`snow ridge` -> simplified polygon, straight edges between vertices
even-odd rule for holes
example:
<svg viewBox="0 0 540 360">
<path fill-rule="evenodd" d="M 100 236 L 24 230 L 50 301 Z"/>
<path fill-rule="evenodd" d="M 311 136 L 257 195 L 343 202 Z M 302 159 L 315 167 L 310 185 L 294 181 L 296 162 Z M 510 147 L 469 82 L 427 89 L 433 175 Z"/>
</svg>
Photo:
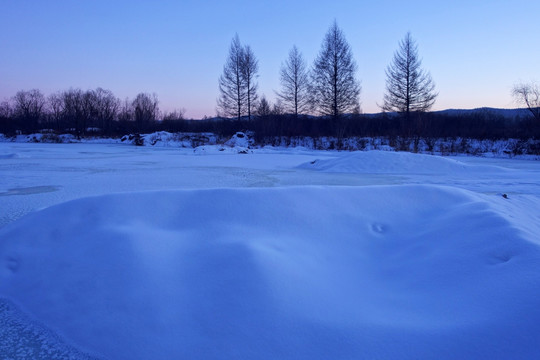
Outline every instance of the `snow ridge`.
<svg viewBox="0 0 540 360">
<path fill-rule="evenodd" d="M 5 259 L 0 271 L 0 293 L 16 302 L 77 345 L 112 359 L 227 358 L 288 359 L 415 358 L 533 358 L 540 340 L 540 311 L 535 293 L 540 286 L 540 246 L 526 240 L 517 227 L 495 212 L 482 197 L 465 190 L 440 186 L 406 185 L 399 186 L 258 188 L 140 192 L 84 198 L 44 209 L 0 229 L 0 259 Z"/>
</svg>

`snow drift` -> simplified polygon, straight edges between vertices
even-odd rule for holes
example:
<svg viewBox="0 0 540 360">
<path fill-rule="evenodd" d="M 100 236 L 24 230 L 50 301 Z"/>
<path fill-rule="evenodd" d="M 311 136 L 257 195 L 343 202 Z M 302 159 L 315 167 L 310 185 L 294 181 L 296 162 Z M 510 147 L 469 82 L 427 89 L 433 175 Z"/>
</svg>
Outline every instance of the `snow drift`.
<svg viewBox="0 0 540 360">
<path fill-rule="evenodd" d="M 503 169 L 490 166 L 485 166 L 478 165 L 472 166 L 456 160 L 437 156 L 421 154 L 412 154 L 405 152 L 375 151 L 366 151 L 364 152 L 354 152 L 331 159 L 316 160 L 300 165 L 300 168 L 328 172 L 355 173 L 371 173 L 375 172 L 381 174 L 432 174 L 436 173 L 451 174 L 456 174 L 485 171 L 486 169 L 503 171 Z"/>
<path fill-rule="evenodd" d="M 504 219 L 473 193 L 449 187 L 422 186 L 322 187 L 174 191 L 119 194 L 75 200 L 34 213 L 0 230 L 0 294 L 79 348 L 110 359 L 305 359 L 532 358 L 537 356 L 540 337 L 540 309 L 537 292 L 540 287 L 540 247 L 524 239 L 519 228 Z"/>
</svg>

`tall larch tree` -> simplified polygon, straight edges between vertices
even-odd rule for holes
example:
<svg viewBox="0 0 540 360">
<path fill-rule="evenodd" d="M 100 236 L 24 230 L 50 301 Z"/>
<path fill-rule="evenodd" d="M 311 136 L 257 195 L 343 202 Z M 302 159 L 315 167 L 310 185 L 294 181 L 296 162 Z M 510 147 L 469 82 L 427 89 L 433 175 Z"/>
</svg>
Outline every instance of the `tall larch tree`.
<svg viewBox="0 0 540 360">
<path fill-rule="evenodd" d="M 296 118 L 300 114 L 304 114 L 308 112 L 310 108 L 309 89 L 309 77 L 306 63 L 302 55 L 295 45 L 290 51 L 287 59 L 282 65 L 280 71 L 280 77 L 281 91 L 276 93 L 278 97 L 282 102 L 284 109 L 287 113 L 292 113 Z"/>
<path fill-rule="evenodd" d="M 243 49 L 238 34 L 232 40 L 227 59 L 222 74 L 219 79 L 219 84 L 220 96 L 218 100 L 218 115 L 223 116 L 236 117 L 239 121 L 243 113 L 247 95 L 245 91 L 243 69 Z"/>
<path fill-rule="evenodd" d="M 360 104 L 359 99 L 361 88 L 360 83 L 355 76 L 357 65 L 353 58 L 352 52 L 341 29 L 340 29 L 335 21 L 326 34 L 322 44 L 320 52 L 315 60 L 311 75 L 311 79 L 312 87 L 311 91 L 313 104 L 320 114 L 331 116 L 336 119 L 345 114 L 359 111 Z"/>
<path fill-rule="evenodd" d="M 418 48 L 410 33 L 407 33 L 405 37 L 399 44 L 399 48 L 394 54 L 392 62 L 386 69 L 386 90 L 381 108 L 384 111 L 397 112 L 403 114 L 407 120 L 410 118 L 411 113 L 428 111 L 433 105 L 438 95 L 435 91 L 435 85 L 429 73 L 421 69 L 421 61 L 418 55 Z"/>
<path fill-rule="evenodd" d="M 258 61 L 255 56 L 250 46 L 246 45 L 243 49 L 242 54 L 242 75 L 244 83 L 245 91 L 246 95 L 248 120 L 252 120 L 252 115 L 257 106 L 257 102 L 258 98 L 257 91 L 258 85 L 256 81 L 258 70 Z"/>
<path fill-rule="evenodd" d="M 219 84 L 220 96 L 217 102 L 218 115 L 223 116 L 236 117 L 239 121 L 243 115 L 247 115 L 250 120 L 258 101 L 257 91 L 258 85 L 256 81 L 258 70 L 258 62 L 250 46 L 242 46 L 238 34 L 233 39 L 229 50 L 229 54 L 222 74 L 219 79 Z"/>
</svg>

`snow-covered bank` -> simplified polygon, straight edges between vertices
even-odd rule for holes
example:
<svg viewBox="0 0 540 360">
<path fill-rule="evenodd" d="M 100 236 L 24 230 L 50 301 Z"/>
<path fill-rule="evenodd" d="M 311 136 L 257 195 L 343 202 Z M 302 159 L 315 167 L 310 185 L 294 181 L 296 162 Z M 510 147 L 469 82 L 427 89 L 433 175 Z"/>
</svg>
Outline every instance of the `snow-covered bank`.
<svg viewBox="0 0 540 360">
<path fill-rule="evenodd" d="M 443 138 L 425 138 L 349 137 L 340 140 L 334 137 L 323 137 L 319 138 L 305 137 L 283 137 L 267 138 L 257 144 L 253 138 L 253 134 L 249 133 L 238 132 L 230 138 L 223 138 L 211 133 L 171 133 L 163 131 L 149 134 L 129 135 L 118 138 L 87 137 L 79 139 L 72 135 L 39 134 L 21 135 L 13 137 L 6 137 L 0 133 L 0 142 L 39 143 L 81 143 L 127 144 L 143 146 L 173 148 L 194 148 L 195 152 L 204 153 L 211 152 L 248 153 L 248 149 L 269 148 L 301 148 L 309 150 L 333 150 L 362 151 L 376 150 L 387 151 L 401 151 L 448 156 L 462 154 L 489 157 L 514 158 L 512 157 L 538 159 L 540 155 L 540 140 L 502 139 L 495 140 L 491 139 Z"/>
<path fill-rule="evenodd" d="M 149 359 L 190 358 L 325 359 L 378 358 L 382 359 L 535 358 L 540 337 L 540 309 L 536 292 L 540 285 L 540 247 L 525 237 L 518 218 L 513 224 L 495 212 L 497 201 L 508 201 L 494 196 L 493 204 L 470 192 L 447 187 L 418 185 L 408 186 L 334 187 L 299 187 L 268 189 L 226 189 L 131 193 L 80 199 L 36 212 L 0 230 L 0 257 L 4 262 L 0 272 L 0 294 L 8 298 L 75 345 L 111 359 Z"/>
</svg>

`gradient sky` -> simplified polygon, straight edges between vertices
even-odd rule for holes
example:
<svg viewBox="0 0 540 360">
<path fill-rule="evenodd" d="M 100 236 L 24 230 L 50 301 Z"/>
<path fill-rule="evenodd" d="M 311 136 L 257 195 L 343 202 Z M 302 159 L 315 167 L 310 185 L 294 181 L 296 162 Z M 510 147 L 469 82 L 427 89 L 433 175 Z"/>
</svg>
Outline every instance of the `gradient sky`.
<svg viewBox="0 0 540 360">
<path fill-rule="evenodd" d="M 63 0 L 0 0 L 0 101 L 10 98 L 19 90 L 39 89 L 46 94 L 71 88 L 92 89 L 99 87 L 111 90 L 119 98 L 134 98 L 138 92 L 157 93 L 162 111 L 185 107 L 187 117 L 192 118 L 215 115 L 216 101 L 219 95 L 218 84 L 232 39 L 237 32 L 242 43 L 251 46 L 259 62 L 259 94 L 274 100 L 274 90 L 279 90 L 279 70 L 291 47 L 296 44 L 310 66 L 319 51 L 324 35 L 335 19 L 351 46 L 358 68 L 357 76 L 362 82 L 361 104 L 364 112 L 379 112 L 377 104 L 382 102 L 385 84 L 385 70 L 404 35 L 409 31 L 418 44 L 424 68 L 431 73 L 440 95 L 433 109 L 491 107 L 507 108 L 516 106 L 510 94 L 513 85 L 521 81 L 540 80 L 540 48 L 538 17 L 540 13 L 540 1 L 531 0 L 449 1 L 338 1 L 296 1 L 292 0 L 260 1 L 231 0 L 213 1 Z"/>
</svg>

